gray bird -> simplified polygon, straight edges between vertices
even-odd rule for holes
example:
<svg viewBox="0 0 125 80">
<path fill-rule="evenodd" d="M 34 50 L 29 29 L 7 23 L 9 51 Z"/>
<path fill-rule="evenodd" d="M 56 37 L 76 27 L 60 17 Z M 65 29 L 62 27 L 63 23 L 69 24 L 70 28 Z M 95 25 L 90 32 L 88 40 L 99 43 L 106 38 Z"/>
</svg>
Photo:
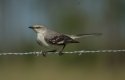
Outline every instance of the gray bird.
<svg viewBox="0 0 125 80">
<path fill-rule="evenodd" d="M 36 32 L 37 36 L 37 42 L 40 46 L 44 46 L 48 48 L 46 49 L 51 48 L 53 49 L 49 51 L 46 51 L 42 52 L 43 56 L 46 56 L 46 53 L 49 52 L 57 52 L 55 51 L 59 50 L 59 54 L 60 56 L 63 55 L 63 52 L 62 52 L 66 46 L 67 44 L 72 43 L 78 43 L 80 42 L 76 40 L 76 39 L 88 36 L 94 36 L 102 34 L 100 33 L 95 33 L 89 34 L 85 34 L 71 35 L 64 34 L 56 32 L 47 28 L 46 26 L 42 25 L 34 25 L 30 27 L 28 27 L 34 30 Z"/>
</svg>

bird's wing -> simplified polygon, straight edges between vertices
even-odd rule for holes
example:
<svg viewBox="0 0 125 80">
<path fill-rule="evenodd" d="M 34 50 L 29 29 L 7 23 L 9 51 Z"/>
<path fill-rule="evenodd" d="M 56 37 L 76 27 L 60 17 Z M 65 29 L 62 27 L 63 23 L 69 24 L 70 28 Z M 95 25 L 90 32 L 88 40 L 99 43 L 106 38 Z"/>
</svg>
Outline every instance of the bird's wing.
<svg viewBox="0 0 125 80">
<path fill-rule="evenodd" d="M 54 35 L 48 38 L 45 38 L 46 41 L 51 44 L 59 45 L 63 45 L 69 43 L 79 43 L 79 42 L 73 39 L 68 36 L 62 34 L 58 35 L 60 34 L 56 35 Z"/>
</svg>

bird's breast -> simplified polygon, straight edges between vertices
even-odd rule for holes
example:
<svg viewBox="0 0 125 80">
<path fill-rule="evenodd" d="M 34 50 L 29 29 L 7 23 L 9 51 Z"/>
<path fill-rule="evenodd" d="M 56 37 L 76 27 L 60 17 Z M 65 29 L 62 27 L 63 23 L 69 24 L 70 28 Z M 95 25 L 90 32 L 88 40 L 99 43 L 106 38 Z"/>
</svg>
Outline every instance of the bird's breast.
<svg viewBox="0 0 125 80">
<path fill-rule="evenodd" d="M 44 36 L 43 34 L 38 34 L 37 36 L 37 40 L 38 44 L 42 45 L 42 44 L 46 46 L 49 46 L 49 44 L 45 41 Z"/>
</svg>

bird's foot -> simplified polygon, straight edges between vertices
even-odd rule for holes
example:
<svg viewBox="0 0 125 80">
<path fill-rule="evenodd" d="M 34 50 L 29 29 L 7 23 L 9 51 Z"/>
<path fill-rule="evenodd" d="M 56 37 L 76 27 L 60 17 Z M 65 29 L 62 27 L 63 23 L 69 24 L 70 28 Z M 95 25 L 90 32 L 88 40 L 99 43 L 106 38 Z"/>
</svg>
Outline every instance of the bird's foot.
<svg viewBox="0 0 125 80">
<path fill-rule="evenodd" d="M 64 53 L 63 52 L 59 52 L 59 56 L 62 56 Z"/>
<path fill-rule="evenodd" d="M 43 52 L 42 53 L 43 57 L 46 57 L 46 53 L 48 52 L 45 51 Z"/>
</svg>

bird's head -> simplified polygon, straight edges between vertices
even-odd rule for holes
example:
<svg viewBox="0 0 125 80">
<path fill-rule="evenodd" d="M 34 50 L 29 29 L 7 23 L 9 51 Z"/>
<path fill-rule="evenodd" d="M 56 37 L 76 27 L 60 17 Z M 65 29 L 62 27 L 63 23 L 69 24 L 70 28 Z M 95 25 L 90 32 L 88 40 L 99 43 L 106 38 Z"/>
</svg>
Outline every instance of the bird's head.
<svg viewBox="0 0 125 80">
<path fill-rule="evenodd" d="M 34 25 L 32 26 L 28 27 L 32 29 L 37 33 L 40 33 L 45 31 L 46 29 L 46 27 L 42 25 Z"/>
</svg>

